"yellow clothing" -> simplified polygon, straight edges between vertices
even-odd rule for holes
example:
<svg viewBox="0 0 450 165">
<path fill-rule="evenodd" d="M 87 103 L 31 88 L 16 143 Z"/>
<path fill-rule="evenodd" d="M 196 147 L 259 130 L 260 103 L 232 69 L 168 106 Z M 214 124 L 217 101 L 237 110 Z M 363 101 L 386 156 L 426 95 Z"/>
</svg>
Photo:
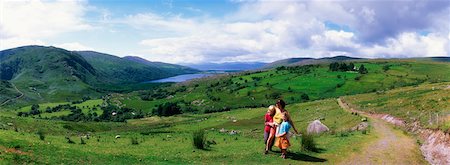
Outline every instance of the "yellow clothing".
<svg viewBox="0 0 450 165">
<path fill-rule="evenodd" d="M 273 117 L 273 121 L 277 123 L 277 124 L 281 124 L 283 120 L 283 112 L 282 114 L 281 110 L 276 110 L 275 115 Z"/>
</svg>

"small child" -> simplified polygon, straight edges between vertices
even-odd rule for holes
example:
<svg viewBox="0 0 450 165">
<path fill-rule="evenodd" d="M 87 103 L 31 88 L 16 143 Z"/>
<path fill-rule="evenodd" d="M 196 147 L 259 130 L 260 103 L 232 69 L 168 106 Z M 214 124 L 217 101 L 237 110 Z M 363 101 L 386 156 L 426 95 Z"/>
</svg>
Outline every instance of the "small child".
<svg viewBox="0 0 450 165">
<path fill-rule="evenodd" d="M 265 150 L 265 154 L 267 154 L 268 150 L 272 147 L 267 143 L 270 143 L 272 139 L 271 138 L 271 132 L 273 137 L 274 132 L 273 123 L 273 117 L 275 113 L 275 106 L 271 105 L 268 109 L 266 114 L 265 115 L 265 120 L 264 137 L 264 144 L 266 144 Z"/>
<path fill-rule="evenodd" d="M 289 129 L 291 128 L 291 124 L 290 126 L 288 119 L 286 115 L 283 116 L 283 121 L 280 125 L 279 127 L 280 127 L 278 134 L 275 136 L 277 137 L 276 146 L 278 146 L 281 150 L 281 157 L 284 159 L 286 159 L 287 150 L 290 145 L 290 143 L 288 137 Z"/>
</svg>

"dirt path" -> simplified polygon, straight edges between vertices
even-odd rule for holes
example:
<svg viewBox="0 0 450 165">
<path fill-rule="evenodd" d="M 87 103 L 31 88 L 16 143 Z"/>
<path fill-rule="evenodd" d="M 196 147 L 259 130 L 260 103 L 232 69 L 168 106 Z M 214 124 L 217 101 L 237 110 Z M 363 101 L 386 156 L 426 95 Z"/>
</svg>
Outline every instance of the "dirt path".
<svg viewBox="0 0 450 165">
<path fill-rule="evenodd" d="M 370 121 L 373 129 L 371 133 L 374 133 L 377 137 L 376 141 L 371 142 L 364 147 L 360 152 L 349 157 L 348 161 L 343 161 L 342 165 L 343 164 L 394 164 L 398 165 L 403 164 L 407 165 L 420 164 L 428 164 L 421 154 L 419 148 L 419 147 L 414 139 L 404 134 L 402 131 L 394 129 L 387 123 L 379 119 L 371 117 L 370 115 L 363 115 L 371 119 Z M 348 111 L 354 111 L 339 99 L 338 98 L 339 105 L 344 109 Z"/>
<path fill-rule="evenodd" d="M 6 104 L 12 100 L 17 99 L 19 99 L 25 95 L 11 82 L 12 85 L 19 94 L 20 92 L 20 95 L 14 98 L 9 99 L 5 101 L 1 104 L 0 105 L 1 106 L 5 105 Z"/>
</svg>

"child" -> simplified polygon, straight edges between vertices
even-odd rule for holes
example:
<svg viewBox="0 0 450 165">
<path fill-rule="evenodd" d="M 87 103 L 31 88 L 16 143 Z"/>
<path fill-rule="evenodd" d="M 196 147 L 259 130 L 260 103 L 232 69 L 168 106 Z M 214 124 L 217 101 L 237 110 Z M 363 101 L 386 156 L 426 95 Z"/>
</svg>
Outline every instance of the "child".
<svg viewBox="0 0 450 165">
<path fill-rule="evenodd" d="M 281 150 L 281 157 L 284 159 L 286 159 L 287 150 L 290 145 L 288 137 L 289 130 L 291 127 L 291 125 L 289 123 L 288 118 L 285 114 L 283 117 L 283 121 L 279 127 L 280 127 L 278 134 L 276 135 L 277 139 L 276 146 L 278 146 Z"/>
<path fill-rule="evenodd" d="M 275 106 L 271 105 L 268 110 L 266 114 L 265 115 L 265 120 L 264 137 L 264 143 L 266 144 L 265 151 L 264 153 L 267 154 L 269 149 L 271 148 L 271 143 L 273 135 L 275 131 L 275 130 L 273 127 L 273 117 L 275 113 Z M 272 137 L 271 135 L 272 133 Z"/>
</svg>

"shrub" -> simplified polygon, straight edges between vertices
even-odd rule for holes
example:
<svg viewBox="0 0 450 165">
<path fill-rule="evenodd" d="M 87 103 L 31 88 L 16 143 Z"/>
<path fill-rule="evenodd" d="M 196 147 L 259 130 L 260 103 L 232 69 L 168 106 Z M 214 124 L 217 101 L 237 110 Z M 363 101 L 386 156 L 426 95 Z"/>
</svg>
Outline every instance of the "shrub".
<svg viewBox="0 0 450 165">
<path fill-rule="evenodd" d="M 195 148 L 200 149 L 205 149 L 206 145 L 205 146 L 206 142 L 206 138 L 205 131 L 203 130 L 198 130 L 193 133 L 193 144 Z"/>
<path fill-rule="evenodd" d="M 36 134 L 38 135 L 40 140 L 45 140 L 45 135 L 43 131 L 39 130 Z"/>
<path fill-rule="evenodd" d="M 134 145 L 138 145 L 139 143 L 137 137 L 131 137 L 130 140 L 131 140 L 131 144 Z"/>
<path fill-rule="evenodd" d="M 75 144 L 76 143 L 69 138 L 71 137 L 65 137 L 67 141 L 67 143 L 71 144 Z"/>
<path fill-rule="evenodd" d="M 301 149 L 304 151 L 311 151 L 316 152 L 317 150 L 317 148 L 314 140 L 314 136 L 309 134 L 304 133 L 303 135 L 302 133 L 301 142 Z"/>
<path fill-rule="evenodd" d="M 83 144 L 87 144 L 86 143 L 82 137 L 80 137 L 80 144 L 85 145 Z"/>
</svg>

